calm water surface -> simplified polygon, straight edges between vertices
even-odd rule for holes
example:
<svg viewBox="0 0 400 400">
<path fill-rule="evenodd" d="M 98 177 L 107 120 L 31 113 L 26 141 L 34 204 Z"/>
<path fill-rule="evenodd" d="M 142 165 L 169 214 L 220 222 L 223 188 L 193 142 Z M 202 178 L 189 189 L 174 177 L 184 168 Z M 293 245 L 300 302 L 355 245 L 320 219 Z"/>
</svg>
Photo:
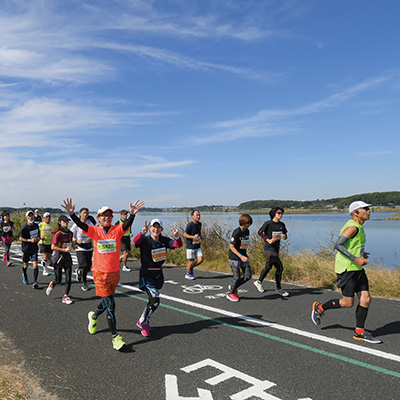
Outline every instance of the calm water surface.
<svg viewBox="0 0 400 400">
<path fill-rule="evenodd" d="M 291 251 L 296 252 L 307 248 L 317 251 L 321 246 L 330 246 L 331 240 L 336 241 L 341 228 L 349 218 L 349 213 L 333 213 L 331 214 L 285 214 L 282 219 L 288 230 L 288 238 L 287 242 Z M 382 221 L 378 220 L 390 216 L 394 213 L 372 213 L 370 220 L 365 223 L 365 230 L 367 238 L 366 251 L 370 253 L 371 261 L 393 268 L 400 265 L 400 259 L 397 253 L 400 248 L 400 221 Z M 170 227 L 174 222 L 180 227 L 184 228 L 191 219 L 189 213 L 151 213 L 139 212 L 134 223 L 133 230 L 134 236 L 138 233 L 145 221 L 149 222 L 153 218 L 160 218 L 163 222 L 166 235 L 171 233 Z M 206 225 L 216 223 L 222 226 L 227 235 L 237 227 L 240 213 L 201 213 L 201 222 Z M 253 224 L 250 228 L 251 232 L 258 230 L 266 220 L 270 219 L 268 214 L 253 214 Z M 114 220 L 115 222 L 120 215 L 116 214 Z"/>
</svg>

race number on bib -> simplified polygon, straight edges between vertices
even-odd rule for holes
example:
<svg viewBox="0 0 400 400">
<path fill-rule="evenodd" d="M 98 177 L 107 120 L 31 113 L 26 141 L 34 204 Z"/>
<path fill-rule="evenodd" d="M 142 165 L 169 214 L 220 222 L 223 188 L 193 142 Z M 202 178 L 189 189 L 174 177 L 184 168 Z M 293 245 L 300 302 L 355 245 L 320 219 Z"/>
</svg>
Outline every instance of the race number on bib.
<svg viewBox="0 0 400 400">
<path fill-rule="evenodd" d="M 249 239 L 243 239 L 241 242 L 240 249 L 247 249 L 249 245 Z"/>
<path fill-rule="evenodd" d="M 152 252 L 152 258 L 153 262 L 157 262 L 164 261 L 166 258 L 166 248 L 164 247 L 156 249 L 152 249 L 151 254 Z"/>
<path fill-rule="evenodd" d="M 115 240 L 114 239 L 111 239 L 107 240 L 99 240 L 97 243 L 97 248 L 99 253 L 113 253 L 117 251 L 117 244 Z"/>
<path fill-rule="evenodd" d="M 200 244 L 201 240 L 201 237 L 196 237 L 198 238 L 194 238 L 192 241 L 193 244 Z"/>
</svg>

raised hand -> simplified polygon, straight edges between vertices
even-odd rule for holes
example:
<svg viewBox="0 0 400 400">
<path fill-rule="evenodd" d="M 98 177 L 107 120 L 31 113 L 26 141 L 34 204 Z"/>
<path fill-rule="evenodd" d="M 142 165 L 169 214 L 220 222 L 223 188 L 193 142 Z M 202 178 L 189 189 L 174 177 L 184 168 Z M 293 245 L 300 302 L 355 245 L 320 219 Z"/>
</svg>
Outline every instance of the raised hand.
<svg viewBox="0 0 400 400">
<path fill-rule="evenodd" d="M 63 207 L 69 215 L 73 213 L 75 209 L 75 204 L 72 204 L 72 198 L 66 198 L 61 205 L 61 207 Z"/>
<path fill-rule="evenodd" d="M 147 224 L 147 220 L 145 220 L 145 223 L 143 228 L 142 229 L 142 233 L 145 235 L 148 231 L 150 224 L 151 223 Z"/>
<path fill-rule="evenodd" d="M 140 209 L 144 207 L 144 202 L 138 199 L 134 204 L 130 203 L 129 210 L 131 215 L 135 215 Z"/>
<path fill-rule="evenodd" d="M 179 237 L 179 231 L 176 226 L 176 224 L 175 224 L 171 226 L 173 231 L 173 234 L 175 238 Z"/>
</svg>

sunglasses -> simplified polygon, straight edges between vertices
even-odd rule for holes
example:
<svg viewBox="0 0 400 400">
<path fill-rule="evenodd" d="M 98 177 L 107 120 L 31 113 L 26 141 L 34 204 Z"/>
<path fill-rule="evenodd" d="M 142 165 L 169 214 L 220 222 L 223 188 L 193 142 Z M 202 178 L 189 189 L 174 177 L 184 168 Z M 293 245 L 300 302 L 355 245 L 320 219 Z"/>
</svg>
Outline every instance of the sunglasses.
<svg viewBox="0 0 400 400">
<path fill-rule="evenodd" d="M 284 212 L 278 211 L 277 210 L 276 214 L 282 215 L 283 213 Z"/>
<path fill-rule="evenodd" d="M 362 209 L 366 210 L 364 211 L 369 211 L 370 209 L 370 207 L 366 206 L 367 207 L 362 207 Z"/>
</svg>

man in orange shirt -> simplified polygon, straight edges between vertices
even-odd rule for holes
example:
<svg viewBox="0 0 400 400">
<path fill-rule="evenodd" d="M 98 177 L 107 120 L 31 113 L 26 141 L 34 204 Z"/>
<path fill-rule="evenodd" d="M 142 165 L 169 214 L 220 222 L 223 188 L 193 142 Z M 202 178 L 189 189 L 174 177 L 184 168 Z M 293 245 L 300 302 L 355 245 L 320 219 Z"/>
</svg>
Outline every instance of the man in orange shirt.
<svg viewBox="0 0 400 400">
<path fill-rule="evenodd" d="M 91 334 L 95 334 L 97 329 L 97 318 L 105 311 L 107 311 L 107 318 L 112 337 L 113 348 L 120 351 L 126 344 L 118 334 L 116 328 L 114 293 L 120 279 L 120 261 L 119 261 L 121 241 L 122 237 L 133 223 L 136 214 L 145 204 L 137 200 L 134 204 L 130 203 L 129 209 L 130 217 L 122 224 L 112 226 L 113 210 L 105 206 L 98 210 L 97 216 L 100 226 L 91 226 L 83 222 L 74 214 L 75 206 L 72 202 L 72 198 L 67 198 L 62 206 L 70 216 L 77 226 L 83 230 L 85 234 L 93 239 L 93 264 L 92 268 L 93 276 L 96 288 L 96 295 L 102 298 L 95 312 L 91 311 L 88 315 L 89 321 L 88 329 Z"/>
</svg>

